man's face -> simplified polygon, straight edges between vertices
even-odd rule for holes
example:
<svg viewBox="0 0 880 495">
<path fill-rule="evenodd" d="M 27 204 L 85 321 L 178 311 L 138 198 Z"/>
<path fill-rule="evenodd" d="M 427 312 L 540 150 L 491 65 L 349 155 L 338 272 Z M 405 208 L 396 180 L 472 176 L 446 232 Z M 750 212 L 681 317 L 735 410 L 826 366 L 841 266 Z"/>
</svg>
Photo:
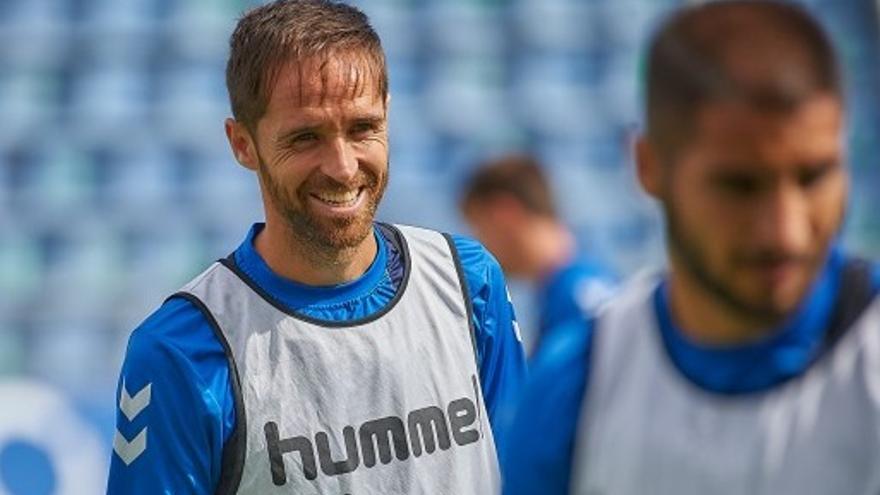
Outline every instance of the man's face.
<svg viewBox="0 0 880 495">
<path fill-rule="evenodd" d="M 527 228 L 524 224 L 526 219 L 524 210 L 518 200 L 500 194 L 490 197 L 474 200 L 465 208 L 464 215 L 467 223 L 474 235 L 495 257 L 507 275 L 524 279 L 529 275 L 526 248 L 520 237 L 528 234 L 523 232 Z"/>
<path fill-rule="evenodd" d="M 794 310 L 811 285 L 841 225 L 847 196 L 847 175 L 843 163 L 844 146 L 842 140 L 843 110 L 839 100 L 829 96 L 815 96 L 788 113 L 766 112 L 737 103 L 709 104 L 698 113 L 694 136 L 670 162 L 663 165 L 659 197 L 665 209 L 673 271 L 686 277 L 737 313 L 769 323 L 776 323 Z"/>
<path fill-rule="evenodd" d="M 372 222 L 388 181 L 387 104 L 363 62 L 354 62 L 343 57 L 331 57 L 326 60 L 308 59 L 297 65 L 287 65 L 282 68 L 272 90 L 265 114 L 257 123 L 255 143 L 258 160 L 258 170 L 268 217 L 275 215 L 288 224 L 294 237 L 308 248 L 320 250 L 338 250 L 358 246 L 372 231 Z"/>
</svg>

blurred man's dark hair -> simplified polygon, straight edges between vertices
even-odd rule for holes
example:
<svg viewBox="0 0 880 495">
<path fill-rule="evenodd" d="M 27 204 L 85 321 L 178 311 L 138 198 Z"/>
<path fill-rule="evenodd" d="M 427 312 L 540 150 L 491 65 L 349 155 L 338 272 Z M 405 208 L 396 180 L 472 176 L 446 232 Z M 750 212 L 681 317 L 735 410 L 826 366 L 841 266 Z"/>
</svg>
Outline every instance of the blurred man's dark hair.
<svg viewBox="0 0 880 495">
<path fill-rule="evenodd" d="M 466 183 L 461 198 L 460 204 L 462 211 L 466 211 L 484 201 L 503 195 L 513 198 L 532 213 L 554 218 L 558 215 L 551 188 L 538 160 L 527 154 L 512 154 L 484 162 L 478 165 L 475 172 Z"/>
<path fill-rule="evenodd" d="M 352 62 L 352 70 L 357 72 L 358 88 L 363 88 L 366 78 L 374 78 L 381 98 L 385 101 L 388 91 L 388 78 L 385 58 L 380 40 L 365 14 L 353 6 L 325 0 L 278 0 L 249 11 L 241 18 L 230 40 L 230 54 L 226 70 L 226 80 L 233 116 L 252 130 L 265 111 L 270 97 L 269 93 L 282 66 L 289 63 L 297 64 L 315 56 L 326 61 L 337 56 Z"/>
<path fill-rule="evenodd" d="M 616 281 L 614 272 L 598 260 L 579 250 L 574 234 L 559 216 L 552 188 L 541 163 L 533 156 L 526 154 L 512 154 L 482 162 L 464 186 L 460 202 L 460 209 L 475 236 L 495 255 L 508 276 L 527 280 L 534 285 L 538 313 L 537 334 L 526 331 L 526 342 L 535 350 L 546 331 L 564 321 L 580 319 L 596 310 L 611 294 Z"/>
<path fill-rule="evenodd" d="M 765 0 L 737 1 L 724 0 L 693 7 L 679 13 L 654 36 L 649 49 L 646 90 L 647 137 L 665 159 L 672 156 L 693 132 L 696 112 L 706 104 L 727 101 L 747 103 L 769 111 L 786 112 L 795 108 L 806 99 L 819 93 L 826 93 L 842 97 L 841 76 L 832 45 L 822 29 L 804 8 L 792 4 Z"/>
</svg>

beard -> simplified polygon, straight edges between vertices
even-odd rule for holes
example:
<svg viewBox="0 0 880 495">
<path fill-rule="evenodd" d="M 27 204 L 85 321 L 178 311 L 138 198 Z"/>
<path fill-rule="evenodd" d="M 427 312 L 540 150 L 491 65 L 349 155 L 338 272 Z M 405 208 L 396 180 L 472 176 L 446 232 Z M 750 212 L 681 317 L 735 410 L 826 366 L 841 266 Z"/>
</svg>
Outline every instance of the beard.
<svg viewBox="0 0 880 495">
<path fill-rule="evenodd" d="M 775 262 L 786 261 L 795 262 L 812 274 L 808 279 L 813 280 L 820 267 L 825 251 L 824 247 L 807 254 L 797 254 L 783 253 L 767 249 L 736 253 L 728 260 L 728 276 L 722 271 L 713 269 L 703 242 L 685 227 L 673 206 L 664 201 L 663 206 L 665 211 L 667 239 L 671 253 L 680 263 L 680 268 L 700 286 L 714 298 L 740 317 L 764 325 L 775 325 L 784 320 L 797 306 L 782 306 L 774 300 L 771 293 L 750 296 L 737 290 L 734 278 L 735 272 L 738 268 L 768 266 Z M 797 299 L 800 300 L 809 289 L 811 282 L 805 282 Z"/>
<path fill-rule="evenodd" d="M 264 161 L 260 158 L 258 174 L 272 203 L 288 226 L 294 242 L 304 249 L 310 255 L 322 258 L 332 258 L 338 253 L 358 247 L 372 232 L 375 215 L 388 183 L 388 173 L 379 174 L 367 169 L 361 169 L 351 183 L 343 184 L 318 172 L 314 173 L 294 190 L 284 186 L 281 182 L 275 179 Z M 364 196 L 365 205 L 352 215 L 330 217 L 319 214 L 311 207 L 310 195 L 312 191 L 333 192 L 343 192 L 358 188 Z"/>
</svg>

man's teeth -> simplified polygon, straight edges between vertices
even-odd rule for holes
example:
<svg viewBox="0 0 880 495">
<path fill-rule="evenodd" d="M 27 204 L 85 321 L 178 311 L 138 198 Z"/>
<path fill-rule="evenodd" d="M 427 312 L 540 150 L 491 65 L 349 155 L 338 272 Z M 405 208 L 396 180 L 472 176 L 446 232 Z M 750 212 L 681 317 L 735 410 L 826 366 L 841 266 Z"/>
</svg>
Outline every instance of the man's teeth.
<svg viewBox="0 0 880 495">
<path fill-rule="evenodd" d="M 354 202 L 358 198 L 359 190 L 350 190 L 352 191 L 338 192 L 325 192 L 315 193 L 315 196 L 323 202 L 334 204 L 346 204 Z"/>
</svg>

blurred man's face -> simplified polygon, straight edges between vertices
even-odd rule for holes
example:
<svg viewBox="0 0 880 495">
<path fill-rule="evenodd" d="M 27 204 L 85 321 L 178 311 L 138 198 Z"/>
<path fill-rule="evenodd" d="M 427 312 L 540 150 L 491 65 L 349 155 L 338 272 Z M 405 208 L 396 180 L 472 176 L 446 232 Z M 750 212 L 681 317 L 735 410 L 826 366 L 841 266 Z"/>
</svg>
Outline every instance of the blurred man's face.
<svg viewBox="0 0 880 495">
<path fill-rule="evenodd" d="M 528 277 L 528 265 L 524 246 L 520 240 L 521 232 L 523 228 L 522 208 L 512 199 L 505 197 L 495 197 L 477 200 L 466 207 L 464 214 L 466 220 L 475 237 L 493 254 L 507 275 L 521 278 Z"/>
<path fill-rule="evenodd" d="M 300 65 L 283 67 L 272 91 L 265 115 L 258 121 L 255 140 L 259 159 L 258 171 L 267 208 L 288 224 L 293 236 L 315 250 L 336 250 L 358 246 L 372 231 L 372 221 L 388 181 L 388 148 L 386 104 L 368 71 L 354 62 L 332 58 L 328 60 L 307 60 Z"/>
<path fill-rule="evenodd" d="M 686 277 L 735 311 L 751 318 L 776 323 L 794 310 L 811 285 L 841 224 L 847 195 L 847 177 L 843 162 L 844 147 L 842 139 L 843 111 L 839 100 L 830 96 L 816 96 L 804 102 L 791 113 L 772 113 L 735 103 L 709 104 L 698 113 L 695 134 L 670 163 L 663 165 L 659 198 L 665 208 L 673 273 Z"/>
</svg>

